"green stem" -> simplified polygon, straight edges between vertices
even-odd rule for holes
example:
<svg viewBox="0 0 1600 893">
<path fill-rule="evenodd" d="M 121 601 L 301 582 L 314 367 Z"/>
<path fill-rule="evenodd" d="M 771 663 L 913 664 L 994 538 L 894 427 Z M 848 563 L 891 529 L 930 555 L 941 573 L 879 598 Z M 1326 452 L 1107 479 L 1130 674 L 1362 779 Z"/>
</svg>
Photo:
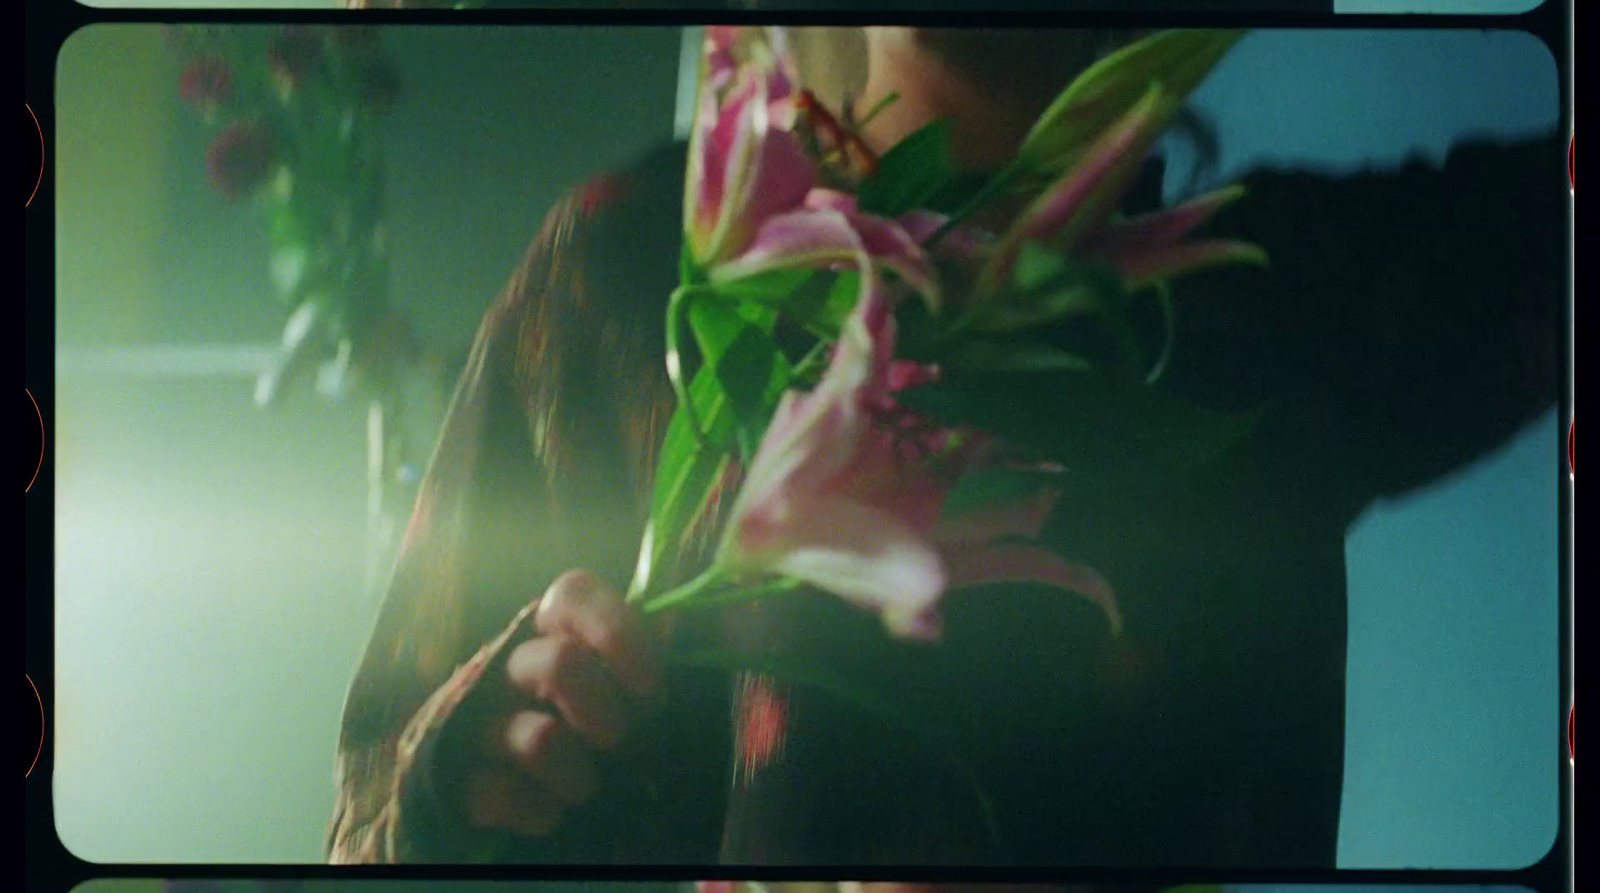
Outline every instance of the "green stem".
<svg viewBox="0 0 1600 893">
<path fill-rule="evenodd" d="M 643 607 L 645 613 L 655 613 L 666 608 L 673 607 L 680 611 L 717 609 L 799 591 L 803 588 L 803 584 L 791 579 L 781 578 L 764 583 L 752 585 L 734 585 L 726 582 L 721 588 L 713 587 L 697 592 L 692 599 L 676 599 L 675 603 L 649 604 Z"/>
<path fill-rule="evenodd" d="M 942 225 L 923 242 L 924 249 L 932 250 L 946 236 L 964 223 L 977 212 L 1009 190 L 1023 174 L 1023 168 L 1018 164 L 1013 164 L 983 187 Z"/>
<path fill-rule="evenodd" d="M 689 610 L 718 608 L 797 591 L 804 585 L 793 579 L 779 578 L 756 584 L 745 584 L 731 577 L 719 567 L 714 566 L 688 582 L 662 593 L 638 598 L 641 611 L 646 614 L 654 614 L 668 609 Z"/>
<path fill-rule="evenodd" d="M 858 129 L 866 126 L 884 110 L 900 98 L 900 94 L 896 92 L 891 92 L 880 100 L 858 121 L 851 122 L 854 128 Z M 847 103 L 846 109 L 850 107 Z"/>
<path fill-rule="evenodd" d="M 668 358 L 667 369 L 671 385 L 679 405 L 684 411 L 693 435 L 703 449 L 712 449 L 712 445 L 703 430 L 682 366 L 682 352 L 680 348 L 682 337 L 682 322 L 689 314 L 692 300 L 697 290 L 691 286 L 681 286 L 674 290 L 669 300 L 666 334 Z"/>
<path fill-rule="evenodd" d="M 1146 383 L 1153 385 L 1159 380 L 1166 370 L 1171 358 L 1176 336 L 1176 312 L 1170 288 L 1165 282 L 1156 283 L 1156 299 L 1161 310 L 1163 322 L 1163 345 L 1161 351 L 1152 367 L 1146 375 Z"/>
<path fill-rule="evenodd" d="M 811 375 L 826 367 L 827 349 L 831 344 L 820 340 L 793 366 L 792 375 L 795 380 L 808 381 Z"/>
<path fill-rule="evenodd" d="M 646 526 L 642 537 L 634 574 L 625 597 L 625 603 L 636 604 L 646 598 L 649 584 L 654 572 L 654 539 L 657 535 L 656 523 L 653 518 Z"/>
<path fill-rule="evenodd" d="M 719 568 L 713 566 L 688 582 L 662 593 L 652 596 L 641 593 L 637 599 L 644 613 L 652 614 L 693 599 L 725 583 Z"/>
</svg>

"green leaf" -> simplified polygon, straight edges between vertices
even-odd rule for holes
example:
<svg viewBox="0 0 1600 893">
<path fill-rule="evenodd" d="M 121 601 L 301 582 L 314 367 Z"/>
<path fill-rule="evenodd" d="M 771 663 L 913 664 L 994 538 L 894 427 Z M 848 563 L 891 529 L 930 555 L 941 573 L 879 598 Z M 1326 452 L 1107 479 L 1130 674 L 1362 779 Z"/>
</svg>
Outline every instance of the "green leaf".
<svg viewBox="0 0 1600 893">
<path fill-rule="evenodd" d="M 685 240 L 680 252 L 680 261 L 679 265 L 681 285 L 687 287 L 696 285 L 704 281 L 706 277 L 694 258 L 689 243 Z"/>
<path fill-rule="evenodd" d="M 1021 245 L 1013 270 L 1013 287 L 1022 290 L 1037 289 L 1068 275 L 1070 268 L 1069 260 L 1060 252 L 1052 251 L 1032 242 Z"/>
<path fill-rule="evenodd" d="M 771 420 L 779 398 L 792 379 L 791 366 L 769 334 L 751 325 L 729 347 L 715 369 L 726 393 L 735 419 L 740 450 L 746 461 L 753 457 Z"/>
<path fill-rule="evenodd" d="M 995 177 L 987 173 L 967 172 L 956 172 L 951 175 L 941 187 L 922 204 L 921 208 L 947 215 L 953 215 L 963 211 L 988 190 L 998 196 L 1004 194 L 1003 190 L 989 188 Z"/>
<path fill-rule="evenodd" d="M 1215 411 L 1169 396 L 1141 382 L 1097 374 L 1050 371 L 975 371 L 949 370 L 939 384 L 901 393 L 902 403 L 948 424 L 971 425 L 1064 465 L 1072 475 L 1184 474 L 1219 458 L 1249 434 L 1265 410 L 1237 413 Z"/>
<path fill-rule="evenodd" d="M 688 320 L 701 354 L 701 360 L 706 366 L 715 367 L 726 350 L 753 321 L 741 313 L 742 305 L 718 292 L 695 288 L 688 292 Z"/>
<path fill-rule="evenodd" d="M 713 369 L 733 417 L 741 451 L 747 456 L 752 454 L 770 418 L 778 397 L 789 382 L 791 373 L 789 364 L 770 333 L 774 317 L 763 309 L 717 297 L 697 300 L 690 309 L 690 321 L 707 366 Z"/>
<path fill-rule="evenodd" d="M 717 294 L 736 301 L 754 303 L 773 308 L 782 308 L 816 275 L 816 271 L 809 269 L 779 269 L 718 283 L 714 288 Z"/>
<path fill-rule="evenodd" d="M 694 409 L 693 418 L 687 408 L 679 405 L 669 422 L 658 459 L 649 526 L 640 567 L 630 589 L 630 598 L 641 597 L 677 572 L 675 566 L 696 521 L 706 504 L 728 458 L 727 451 L 708 447 L 695 428 L 694 418 L 700 419 L 708 443 L 726 443 L 734 439 L 733 418 L 723 389 L 710 368 L 701 368 L 685 390 Z"/>
<path fill-rule="evenodd" d="M 1085 314 L 1097 314 L 1109 319 L 1125 305 L 1127 298 L 1120 273 L 1108 265 L 1090 261 L 1069 259 L 1061 253 L 1033 243 L 1025 243 L 1021 247 L 1013 272 L 1013 288 L 973 309 L 972 328 L 984 332 L 1006 332 L 1050 323 Z"/>
<path fill-rule="evenodd" d="M 859 271 L 850 270 L 831 275 L 819 275 L 812 278 L 794 293 L 786 309 L 787 315 L 817 335 L 828 340 L 836 340 L 844 322 L 859 301 L 861 282 Z"/>
<path fill-rule="evenodd" d="M 680 402 L 669 423 L 658 459 L 648 536 L 639 570 L 630 589 L 630 597 L 641 597 L 677 571 L 675 565 L 735 446 L 752 449 L 752 439 L 763 430 L 772 405 L 788 380 L 790 368 L 769 335 L 776 315 L 769 309 L 753 303 L 731 301 L 703 286 L 682 289 L 675 295 L 672 319 L 681 311 L 676 302 L 687 300 L 689 323 L 702 356 L 702 366 L 681 391 Z"/>
<path fill-rule="evenodd" d="M 857 197 L 859 209 L 864 212 L 889 216 L 895 216 L 923 207 L 946 190 L 955 175 L 950 149 L 949 124 L 941 119 L 919 129 L 898 143 L 879 159 L 876 171 L 862 182 Z"/>
</svg>

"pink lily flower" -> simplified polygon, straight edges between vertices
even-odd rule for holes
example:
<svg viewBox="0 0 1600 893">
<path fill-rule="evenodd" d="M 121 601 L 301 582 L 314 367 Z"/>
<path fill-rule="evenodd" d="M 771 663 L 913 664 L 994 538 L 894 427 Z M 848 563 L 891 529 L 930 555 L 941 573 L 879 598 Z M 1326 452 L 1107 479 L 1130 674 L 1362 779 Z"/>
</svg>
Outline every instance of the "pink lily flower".
<svg viewBox="0 0 1600 893">
<path fill-rule="evenodd" d="M 795 129 L 794 85 L 779 31 L 764 37 L 750 29 L 717 27 L 707 30 L 705 73 L 697 126 L 691 140 L 685 226 L 691 253 L 714 283 L 724 283 L 774 270 L 802 267 L 858 269 L 868 281 L 880 264 L 934 303 L 939 299 L 937 281 L 920 245 L 898 221 L 859 212 L 852 196 L 819 187 L 818 163 L 808 155 Z"/>
<path fill-rule="evenodd" d="M 732 80 L 739 67 L 739 63 L 735 51 L 740 29 L 736 27 L 724 26 L 707 26 L 704 30 L 704 58 L 706 79 L 714 90 L 723 90 Z"/>
<path fill-rule="evenodd" d="M 1170 209 L 1107 223 L 1083 242 L 1083 254 L 1109 260 L 1123 275 L 1129 288 L 1138 288 L 1156 281 L 1214 266 L 1236 263 L 1265 264 L 1266 254 L 1259 246 L 1239 241 L 1212 239 L 1184 242 L 1185 237 L 1212 218 L 1216 213 L 1245 194 L 1244 186 L 1234 186 L 1203 195 Z"/>
<path fill-rule="evenodd" d="M 1178 101 L 1192 93 L 1243 36 L 1242 31 L 1181 29 L 1158 32 L 1110 54 L 1082 73 L 1046 110 L 1025 139 L 1018 155 L 1029 167 L 1042 173 L 1059 174 L 1076 165 L 1081 151 L 1099 133 L 1125 113 L 1153 83 L 1159 83 Z"/>
<path fill-rule="evenodd" d="M 988 453 L 988 441 L 957 430 L 927 431 L 894 404 L 893 391 L 937 375 L 937 370 L 893 360 L 894 311 L 888 291 L 871 287 L 846 324 L 828 370 L 814 392 L 785 394 L 734 503 L 720 558 L 733 568 L 771 572 L 796 578 L 879 613 L 894 634 L 921 639 L 939 636 L 939 602 L 950 588 L 1002 581 L 1032 581 L 1080 592 L 1100 604 L 1117 630 L 1121 623 L 1111 586 L 1091 568 L 1070 564 L 1037 546 L 1009 540 L 1036 536 L 1053 506 L 1052 495 L 944 519 L 944 503 L 962 473 Z"/>
<path fill-rule="evenodd" d="M 1182 239 L 1244 193 L 1238 188 L 1220 190 L 1165 211 L 1123 221 L 1113 220 L 1115 212 L 1137 175 L 1149 151 L 1177 107 L 1173 101 L 1158 85 L 1089 147 L 1080 162 L 1036 200 L 1001 240 L 980 274 L 980 293 L 992 294 L 1004 287 L 1024 243 L 1042 243 L 1071 255 L 1105 260 L 1117 267 L 1130 287 L 1139 287 L 1160 279 L 1223 263 L 1244 262 L 1265 263 L 1265 254 L 1257 245 L 1220 239 L 1185 244 Z"/>
<path fill-rule="evenodd" d="M 854 197 L 841 192 L 818 188 L 809 191 L 797 209 L 763 220 L 751 244 L 739 256 L 712 269 L 711 280 L 717 284 L 777 269 L 803 267 L 830 268 L 854 266 L 862 272 L 864 284 L 877 265 L 887 268 L 936 307 L 940 293 L 936 275 L 920 243 L 899 221 L 858 211 Z"/>
<path fill-rule="evenodd" d="M 770 98 L 774 101 L 785 99 L 793 92 L 797 77 L 789 54 L 786 36 L 782 28 L 749 28 L 737 26 L 706 26 L 704 30 L 704 60 L 707 79 L 716 91 L 726 90 L 743 67 L 759 69 L 768 82 Z"/>
<path fill-rule="evenodd" d="M 685 208 L 685 232 L 693 259 L 708 269 L 737 256 L 748 246 L 759 224 L 769 217 L 797 207 L 817 181 L 817 171 L 796 134 L 783 126 L 781 100 L 774 100 L 772 93 L 783 88 L 781 78 L 770 78 L 762 71 L 744 66 L 733 73 L 733 83 L 721 88 L 710 76 L 704 79 L 698 116 L 691 139 Z"/>
</svg>

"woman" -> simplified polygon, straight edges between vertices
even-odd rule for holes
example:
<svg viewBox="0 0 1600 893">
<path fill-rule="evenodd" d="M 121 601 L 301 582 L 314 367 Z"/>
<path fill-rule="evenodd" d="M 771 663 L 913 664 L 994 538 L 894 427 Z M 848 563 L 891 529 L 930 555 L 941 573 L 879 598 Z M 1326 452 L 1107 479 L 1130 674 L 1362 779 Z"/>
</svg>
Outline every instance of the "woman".
<svg viewBox="0 0 1600 893">
<path fill-rule="evenodd" d="M 330 839 L 334 861 L 727 862 L 749 864 L 937 864 L 1332 867 L 1343 773 L 1346 609 L 1344 531 L 1373 499 L 1409 490 L 1482 455 L 1559 399 L 1565 292 L 1565 212 L 1561 148 L 1550 140 L 1507 146 L 1460 146 L 1445 163 L 1337 179 L 1271 170 L 1245 177 L 1251 195 L 1214 222 L 1211 232 L 1263 244 L 1273 268 L 1220 270 L 1183 280 L 1181 329 L 1164 388 L 1216 408 L 1270 407 L 1248 440 L 1196 474 L 1124 474 L 1074 483 L 1046 534 L 1115 581 L 1126 631 L 1114 641 L 1092 608 L 1029 588 L 953 601 L 940 647 L 885 642 L 872 620 L 832 600 L 804 597 L 732 615 L 716 628 L 649 629 L 616 596 L 637 548 L 656 444 L 671 405 L 661 350 L 663 298 L 675 284 L 684 150 L 655 152 L 626 176 L 598 179 L 555 208 L 512 284 L 486 320 L 403 547 L 389 598 L 347 704 L 340 754 L 341 796 Z M 1106 35 L 881 29 L 799 32 L 801 71 L 835 107 L 900 95 L 862 134 L 879 151 L 936 117 L 950 121 L 959 163 L 978 170 L 1002 164 L 1052 94 L 1103 49 Z M 763 655 L 798 654 L 883 686 L 920 720 L 911 735 L 812 690 L 761 677 L 662 676 L 659 650 L 695 638 Z M 1158 201 L 1162 170 L 1153 162 L 1128 210 Z"/>
</svg>

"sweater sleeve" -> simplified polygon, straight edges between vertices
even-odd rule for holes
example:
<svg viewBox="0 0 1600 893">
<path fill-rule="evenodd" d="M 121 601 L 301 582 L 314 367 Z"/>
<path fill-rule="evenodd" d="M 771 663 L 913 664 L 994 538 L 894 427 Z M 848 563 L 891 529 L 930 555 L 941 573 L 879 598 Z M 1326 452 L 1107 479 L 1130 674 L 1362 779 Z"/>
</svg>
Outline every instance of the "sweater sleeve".
<svg viewBox="0 0 1600 893">
<path fill-rule="evenodd" d="M 463 862 L 494 849 L 494 841 L 467 826 L 451 767 L 464 761 L 450 757 L 476 725 L 451 719 L 492 704 L 502 688 L 492 684 L 506 650 L 526 635 L 534 599 L 555 576 L 573 567 L 587 567 L 621 587 L 639 539 L 642 501 L 668 389 L 651 360 L 661 349 L 652 326 L 635 321 L 661 315 L 657 305 L 646 301 L 639 290 L 658 288 L 650 274 L 634 289 L 617 280 L 617 270 L 595 270 L 618 254 L 653 270 L 648 234 L 633 224 L 650 208 L 631 194 L 628 178 L 604 178 L 570 194 L 552 210 L 509 286 L 482 324 L 417 500 L 373 634 L 346 699 L 338 749 L 336 806 L 327 837 L 328 857 L 335 863 Z M 669 288 L 675 256 L 669 244 L 663 264 Z"/>
<path fill-rule="evenodd" d="M 1268 269 L 1226 269 L 1203 274 L 1178 284 L 1180 330 L 1171 378 L 1203 398 L 1243 405 L 1273 401 L 1286 410 L 1299 433 L 1288 438 L 1289 457 L 1334 472 L 1356 511 L 1374 497 L 1394 495 L 1427 483 L 1493 449 L 1561 398 L 1567 321 L 1569 226 L 1564 144 L 1545 138 L 1513 143 L 1466 142 L 1451 151 L 1441 166 L 1414 159 L 1399 169 L 1341 177 L 1271 169 L 1246 177 L 1247 196 L 1216 219 L 1212 232 L 1261 243 L 1271 256 Z"/>
</svg>

